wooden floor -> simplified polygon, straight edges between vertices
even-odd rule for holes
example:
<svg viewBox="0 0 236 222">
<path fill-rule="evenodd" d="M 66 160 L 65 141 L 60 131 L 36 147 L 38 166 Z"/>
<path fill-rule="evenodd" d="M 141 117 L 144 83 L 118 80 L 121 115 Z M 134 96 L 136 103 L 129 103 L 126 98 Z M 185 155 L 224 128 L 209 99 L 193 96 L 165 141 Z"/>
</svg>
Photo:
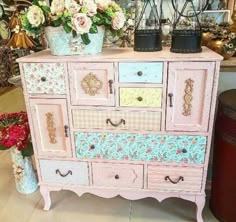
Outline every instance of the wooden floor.
<svg viewBox="0 0 236 222">
<path fill-rule="evenodd" d="M 133 201 L 126 200 L 120 197 L 108 199 L 98 197 L 88 194 L 78 197 L 75 193 L 68 191 L 52 192 L 52 207 L 50 211 L 46 212 L 42 210 L 44 204 L 39 191 L 28 195 L 19 194 L 16 190 L 13 175 L 9 150 L 5 151 L 0 151 L 0 221 L 7 222 L 195 222 L 195 205 L 192 203 L 184 200 L 172 198 L 165 200 L 161 203 L 151 198 L 146 198 L 141 200 Z M 25 109 L 23 97 L 21 89 L 17 88 L 6 93 L 0 96 L 0 113 L 5 112 L 17 112 Z M 207 204 L 204 210 L 203 215 L 205 222 L 218 222 L 211 213 Z"/>
</svg>

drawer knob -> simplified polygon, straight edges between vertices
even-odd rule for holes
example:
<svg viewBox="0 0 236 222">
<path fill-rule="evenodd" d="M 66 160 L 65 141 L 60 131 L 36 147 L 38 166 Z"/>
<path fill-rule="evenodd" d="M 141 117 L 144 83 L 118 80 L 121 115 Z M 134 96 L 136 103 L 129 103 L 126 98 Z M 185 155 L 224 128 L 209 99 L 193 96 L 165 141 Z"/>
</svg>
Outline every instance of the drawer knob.
<svg viewBox="0 0 236 222">
<path fill-rule="evenodd" d="M 115 179 L 119 179 L 119 175 L 115 175 Z"/>
<path fill-rule="evenodd" d="M 46 81 L 46 77 L 41 77 L 41 81 L 44 82 Z"/>
<path fill-rule="evenodd" d="M 92 144 L 90 147 L 90 149 L 95 149 L 95 145 Z"/>
<path fill-rule="evenodd" d="M 121 124 L 125 125 L 125 120 L 123 119 L 121 119 L 119 123 L 113 123 L 109 117 L 107 120 L 106 118 L 106 124 L 110 123 L 112 126 L 117 127 L 121 125 Z"/>
<path fill-rule="evenodd" d="M 142 100 L 143 102 L 143 98 L 142 97 L 138 97 L 137 100 L 141 102 Z"/>
<path fill-rule="evenodd" d="M 138 71 L 137 74 L 138 76 L 142 76 L 143 74 L 143 72 L 142 71 Z"/>
<path fill-rule="evenodd" d="M 184 181 L 184 177 L 180 176 L 176 181 L 174 181 L 169 177 L 171 176 L 166 176 L 165 179 L 165 181 L 168 181 L 168 179 L 171 183 L 176 184 L 180 182 L 180 181 Z"/>
<path fill-rule="evenodd" d="M 186 149 L 182 149 L 182 153 L 187 153 L 187 150 Z"/>
<path fill-rule="evenodd" d="M 62 174 L 58 168 L 56 171 L 56 174 L 58 174 L 62 177 L 65 177 L 69 175 L 69 174 L 72 175 L 72 171 L 70 169 L 66 174 Z"/>
</svg>

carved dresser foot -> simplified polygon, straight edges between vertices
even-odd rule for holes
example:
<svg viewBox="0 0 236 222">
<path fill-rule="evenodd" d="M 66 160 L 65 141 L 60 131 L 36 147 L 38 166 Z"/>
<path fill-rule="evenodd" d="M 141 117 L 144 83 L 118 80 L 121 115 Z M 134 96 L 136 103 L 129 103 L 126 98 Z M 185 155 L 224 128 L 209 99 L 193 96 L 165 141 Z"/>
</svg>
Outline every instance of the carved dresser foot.
<svg viewBox="0 0 236 222">
<path fill-rule="evenodd" d="M 44 200 L 44 210 L 49 210 L 51 206 L 51 204 L 50 191 L 46 188 L 48 187 L 41 186 L 40 188 L 40 192 Z"/>
<path fill-rule="evenodd" d="M 197 206 L 196 212 L 196 216 L 197 222 L 204 222 L 203 219 L 202 214 L 205 204 L 205 196 L 196 196 L 196 200 L 195 202 Z"/>
</svg>

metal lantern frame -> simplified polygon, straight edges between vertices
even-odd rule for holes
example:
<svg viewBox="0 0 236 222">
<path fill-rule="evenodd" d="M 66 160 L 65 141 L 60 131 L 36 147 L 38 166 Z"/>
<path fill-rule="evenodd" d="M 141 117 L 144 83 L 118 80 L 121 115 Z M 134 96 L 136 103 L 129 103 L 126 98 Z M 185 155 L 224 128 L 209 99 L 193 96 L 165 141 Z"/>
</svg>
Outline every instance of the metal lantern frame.
<svg viewBox="0 0 236 222">
<path fill-rule="evenodd" d="M 193 0 L 185 0 L 185 2 L 181 11 L 179 11 L 176 7 L 174 0 L 171 0 L 174 10 L 178 17 L 177 18 L 173 25 L 172 38 L 170 51 L 172 52 L 179 53 L 198 53 L 202 51 L 201 45 L 202 33 L 201 25 L 198 16 L 200 14 L 207 8 L 209 1 L 210 0 L 207 0 L 205 5 L 201 9 L 199 12 L 197 12 L 193 3 Z M 198 25 L 198 28 L 192 29 L 176 29 L 176 27 L 179 22 L 181 17 L 187 18 L 191 18 L 195 17 Z M 193 9 L 193 14 L 191 15 L 185 15 L 184 12 L 186 8 L 189 3 L 190 3 Z"/>
<path fill-rule="evenodd" d="M 162 6 L 163 0 L 160 0 L 160 17 L 159 15 L 155 1 L 156 0 L 144 0 L 144 4 L 141 11 L 140 16 L 135 26 L 134 37 L 134 50 L 143 52 L 160 51 L 162 48 L 162 31 L 161 26 L 162 10 Z M 155 28 L 153 29 L 139 29 L 141 21 L 142 21 L 143 17 L 144 16 L 148 5 L 151 6 L 151 9 L 154 9 L 154 15 L 155 19 L 154 20 L 155 24 Z"/>
</svg>

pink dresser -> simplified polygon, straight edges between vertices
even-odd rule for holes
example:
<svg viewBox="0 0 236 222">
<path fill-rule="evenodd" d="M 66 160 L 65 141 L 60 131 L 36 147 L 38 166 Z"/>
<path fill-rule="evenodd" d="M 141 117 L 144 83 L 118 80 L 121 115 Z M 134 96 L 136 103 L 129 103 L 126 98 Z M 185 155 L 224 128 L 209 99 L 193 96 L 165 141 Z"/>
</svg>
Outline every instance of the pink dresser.
<svg viewBox="0 0 236 222">
<path fill-rule="evenodd" d="M 75 191 L 79 196 L 85 193 L 91 193 L 102 197 L 109 198 L 119 195 L 127 199 L 134 200 L 149 197 L 153 197 L 160 201 L 170 197 L 177 197 L 195 202 L 197 207 L 196 216 L 197 222 L 203 222 L 202 213 L 205 203 L 205 186 L 212 135 L 219 71 L 221 57 L 205 47 L 202 53 L 196 54 L 171 54 L 168 49 L 151 53 L 135 52 L 131 49 L 105 49 L 103 53 L 95 56 L 52 56 L 49 51 L 44 51 L 18 59 L 21 69 L 26 104 L 29 117 L 33 144 L 35 153 L 41 193 L 45 201 L 44 209 L 48 210 L 51 206 L 50 191 L 59 191 L 65 189 Z"/>
</svg>

